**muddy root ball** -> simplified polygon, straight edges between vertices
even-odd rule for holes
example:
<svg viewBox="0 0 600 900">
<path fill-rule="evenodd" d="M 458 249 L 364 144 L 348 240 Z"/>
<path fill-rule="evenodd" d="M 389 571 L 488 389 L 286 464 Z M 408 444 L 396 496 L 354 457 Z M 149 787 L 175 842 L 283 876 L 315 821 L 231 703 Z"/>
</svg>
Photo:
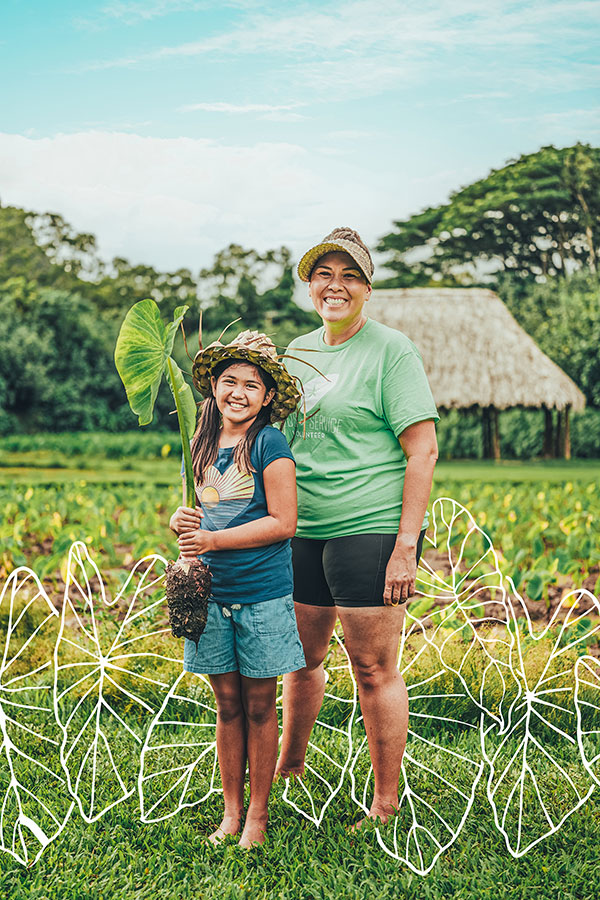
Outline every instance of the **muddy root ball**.
<svg viewBox="0 0 600 900">
<path fill-rule="evenodd" d="M 166 596 L 168 607 L 169 623 L 174 637 L 185 637 L 197 644 L 206 624 L 208 609 L 208 601 L 211 585 L 211 575 L 208 567 L 197 558 L 168 562 L 165 572 L 166 586 Z"/>
</svg>

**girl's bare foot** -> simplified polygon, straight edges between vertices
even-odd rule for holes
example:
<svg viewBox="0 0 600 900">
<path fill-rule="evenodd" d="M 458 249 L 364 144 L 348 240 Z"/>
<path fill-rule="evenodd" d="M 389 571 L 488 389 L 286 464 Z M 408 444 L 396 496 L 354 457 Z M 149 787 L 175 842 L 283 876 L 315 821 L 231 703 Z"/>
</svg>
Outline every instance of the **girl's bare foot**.
<svg viewBox="0 0 600 900">
<path fill-rule="evenodd" d="M 207 839 L 212 845 L 217 845 L 229 835 L 235 835 L 240 832 L 241 822 L 241 814 L 237 815 L 225 815 L 222 821 L 218 827 Z"/>
<path fill-rule="evenodd" d="M 266 832 L 268 821 L 268 815 L 255 816 L 247 815 L 242 835 L 239 842 L 239 846 L 245 849 L 249 849 L 253 846 L 263 844 L 266 838 Z"/>
</svg>

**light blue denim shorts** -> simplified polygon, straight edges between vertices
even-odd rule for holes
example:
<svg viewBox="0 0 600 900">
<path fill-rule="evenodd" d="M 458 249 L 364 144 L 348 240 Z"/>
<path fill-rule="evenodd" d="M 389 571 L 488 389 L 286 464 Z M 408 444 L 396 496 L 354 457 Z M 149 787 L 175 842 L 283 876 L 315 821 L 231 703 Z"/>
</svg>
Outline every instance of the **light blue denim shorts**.
<svg viewBox="0 0 600 900">
<path fill-rule="evenodd" d="M 297 628 L 292 593 L 281 597 L 254 603 L 222 605 L 209 598 L 207 624 L 197 644 L 185 638 L 183 669 L 198 674 L 220 674 L 236 671 L 247 677 L 256 678 L 272 677 L 297 670 L 305 666 L 305 659 Z"/>
</svg>

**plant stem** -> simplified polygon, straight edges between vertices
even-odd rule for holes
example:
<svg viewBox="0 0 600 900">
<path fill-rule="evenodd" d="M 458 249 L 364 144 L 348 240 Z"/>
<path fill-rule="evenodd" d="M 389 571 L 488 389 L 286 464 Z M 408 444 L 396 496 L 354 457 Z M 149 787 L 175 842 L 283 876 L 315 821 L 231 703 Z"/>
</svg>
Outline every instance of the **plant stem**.
<svg viewBox="0 0 600 900">
<path fill-rule="evenodd" d="M 177 391 L 175 389 L 175 381 L 173 367 L 169 356 L 167 363 L 169 374 L 169 384 L 175 402 L 181 438 L 184 462 L 184 468 L 186 487 L 186 505 L 190 508 L 194 509 L 196 505 L 196 500 L 193 471 L 190 447 L 190 440 Z"/>
</svg>

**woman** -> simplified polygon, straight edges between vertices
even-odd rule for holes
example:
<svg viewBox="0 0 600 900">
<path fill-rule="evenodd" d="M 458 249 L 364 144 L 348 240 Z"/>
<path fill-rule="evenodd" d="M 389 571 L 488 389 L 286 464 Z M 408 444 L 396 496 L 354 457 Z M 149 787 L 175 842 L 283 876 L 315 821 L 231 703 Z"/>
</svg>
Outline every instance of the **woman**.
<svg viewBox="0 0 600 900">
<path fill-rule="evenodd" d="M 414 592 L 416 567 L 427 522 L 427 508 L 437 454 L 435 423 L 439 418 L 417 349 L 405 335 L 367 318 L 365 306 L 370 297 L 373 265 L 370 253 L 355 230 L 339 227 L 303 255 L 298 267 L 299 278 L 308 282 L 312 302 L 323 323 L 322 327 L 291 342 L 288 370 L 303 382 L 305 401 L 305 435 L 294 442 L 298 490 L 298 530 L 292 542 L 295 610 L 307 666 L 284 677 L 284 729 L 276 774 L 286 777 L 303 773 L 307 743 L 323 700 L 325 681 L 323 664 L 338 615 L 356 679 L 374 773 L 374 794 L 369 816 L 385 822 L 398 806 L 398 784 L 408 725 L 408 700 L 405 684 L 396 666 L 407 598 Z"/>
</svg>

